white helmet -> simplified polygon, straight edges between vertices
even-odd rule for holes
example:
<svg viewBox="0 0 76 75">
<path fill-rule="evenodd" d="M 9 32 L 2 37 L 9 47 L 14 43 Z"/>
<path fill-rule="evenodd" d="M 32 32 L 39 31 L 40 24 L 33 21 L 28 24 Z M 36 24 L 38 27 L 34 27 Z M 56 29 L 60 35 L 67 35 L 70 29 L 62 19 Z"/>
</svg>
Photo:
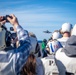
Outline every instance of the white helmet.
<svg viewBox="0 0 76 75">
<path fill-rule="evenodd" d="M 75 24 L 72 30 L 72 31 L 71 35 L 75 35 L 76 37 L 76 24 Z"/>
<path fill-rule="evenodd" d="M 61 38 L 63 36 L 59 33 L 61 32 L 53 32 L 52 36 L 53 40 L 56 39 Z"/>
<path fill-rule="evenodd" d="M 72 26 L 73 25 L 69 23 L 66 23 L 62 24 L 62 29 L 60 30 L 64 33 L 65 32 L 71 32 Z"/>
<path fill-rule="evenodd" d="M 5 29 L 4 29 L 0 27 L 0 50 L 4 49 L 6 47 L 5 36 L 6 32 Z"/>
</svg>

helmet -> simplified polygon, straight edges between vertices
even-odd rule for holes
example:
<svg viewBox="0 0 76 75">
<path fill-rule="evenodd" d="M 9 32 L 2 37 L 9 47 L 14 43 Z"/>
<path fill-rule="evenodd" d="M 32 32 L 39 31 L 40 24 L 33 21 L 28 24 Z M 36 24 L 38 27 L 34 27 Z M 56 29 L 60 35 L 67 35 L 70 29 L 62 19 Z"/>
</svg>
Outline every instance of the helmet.
<svg viewBox="0 0 76 75">
<path fill-rule="evenodd" d="M 63 36 L 59 33 L 61 32 L 56 31 L 58 32 L 53 32 L 52 37 L 53 41 L 55 39 L 61 38 Z"/>
<path fill-rule="evenodd" d="M 66 23 L 62 24 L 62 29 L 60 30 L 64 33 L 65 32 L 71 32 L 72 26 L 73 25 L 69 23 Z"/>
<path fill-rule="evenodd" d="M 6 32 L 5 29 L 4 29 L 0 27 L 0 50 L 4 49 L 6 46 L 5 40 L 5 36 Z"/>
<path fill-rule="evenodd" d="M 75 35 L 76 37 L 76 24 L 75 24 L 72 30 L 72 31 L 71 35 Z"/>
</svg>

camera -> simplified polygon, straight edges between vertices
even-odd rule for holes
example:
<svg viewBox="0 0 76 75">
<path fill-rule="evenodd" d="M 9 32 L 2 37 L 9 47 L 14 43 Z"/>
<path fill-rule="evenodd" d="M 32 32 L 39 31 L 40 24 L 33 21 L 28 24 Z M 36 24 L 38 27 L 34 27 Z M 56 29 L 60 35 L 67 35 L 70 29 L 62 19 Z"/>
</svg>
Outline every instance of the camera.
<svg viewBox="0 0 76 75">
<path fill-rule="evenodd" d="M 6 20 L 6 22 L 10 22 L 7 20 L 7 16 L 8 17 L 12 19 L 12 16 L 9 15 L 3 16 L 2 22 L 4 20 Z"/>
<path fill-rule="evenodd" d="M 5 25 L 3 25 L 0 27 L 6 31 L 5 36 L 6 47 L 10 47 L 12 43 L 13 47 L 16 47 L 15 42 L 13 44 L 12 39 L 15 40 L 17 36 L 17 34 L 13 32 L 10 32 L 13 31 L 13 27 L 10 28 L 10 31 L 9 31 Z"/>
</svg>

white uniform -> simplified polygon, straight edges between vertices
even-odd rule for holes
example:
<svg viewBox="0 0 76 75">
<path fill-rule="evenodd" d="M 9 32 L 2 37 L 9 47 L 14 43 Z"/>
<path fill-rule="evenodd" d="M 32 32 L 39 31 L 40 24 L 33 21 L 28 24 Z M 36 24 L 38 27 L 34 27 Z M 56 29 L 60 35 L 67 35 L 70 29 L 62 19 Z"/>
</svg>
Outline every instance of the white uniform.
<svg viewBox="0 0 76 75">
<path fill-rule="evenodd" d="M 68 32 L 67 35 L 69 35 L 71 31 L 72 27 L 72 24 L 68 23 L 64 23 L 63 25 L 62 23 L 61 32 L 63 33 L 63 37 L 57 40 L 60 41 L 63 47 L 65 47 L 66 43 L 66 41 L 70 38 L 68 37 L 64 37 L 65 33 Z"/>
<path fill-rule="evenodd" d="M 62 48 L 60 48 L 56 53 L 55 57 L 56 59 L 56 63 L 58 67 L 59 73 L 59 75 L 67 75 L 65 73 L 66 71 L 70 73 L 74 73 L 74 75 L 76 75 L 76 65 L 75 67 L 76 63 L 76 58 L 72 57 L 70 57 L 66 56 L 66 55 L 62 50 Z"/>
<path fill-rule="evenodd" d="M 55 63 L 54 55 L 52 55 L 41 59 L 43 63 L 44 69 L 45 73 L 44 71 L 45 74 L 43 75 L 55 75 L 53 74 L 59 75 L 59 72 L 57 67 Z"/>
<path fill-rule="evenodd" d="M 64 48 L 66 44 L 66 41 L 70 38 L 68 37 L 63 37 L 59 39 L 56 39 L 61 43 Z"/>
</svg>

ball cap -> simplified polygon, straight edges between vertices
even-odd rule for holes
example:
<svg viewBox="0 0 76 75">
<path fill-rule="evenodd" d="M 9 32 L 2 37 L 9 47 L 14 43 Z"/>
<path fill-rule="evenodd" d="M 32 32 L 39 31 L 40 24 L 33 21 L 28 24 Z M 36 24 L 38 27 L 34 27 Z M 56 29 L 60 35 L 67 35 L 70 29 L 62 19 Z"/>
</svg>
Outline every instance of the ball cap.
<svg viewBox="0 0 76 75">
<path fill-rule="evenodd" d="M 52 40 L 60 38 L 63 36 L 59 33 L 61 32 L 53 32 L 52 36 L 54 36 L 52 38 L 54 39 Z"/>
</svg>

